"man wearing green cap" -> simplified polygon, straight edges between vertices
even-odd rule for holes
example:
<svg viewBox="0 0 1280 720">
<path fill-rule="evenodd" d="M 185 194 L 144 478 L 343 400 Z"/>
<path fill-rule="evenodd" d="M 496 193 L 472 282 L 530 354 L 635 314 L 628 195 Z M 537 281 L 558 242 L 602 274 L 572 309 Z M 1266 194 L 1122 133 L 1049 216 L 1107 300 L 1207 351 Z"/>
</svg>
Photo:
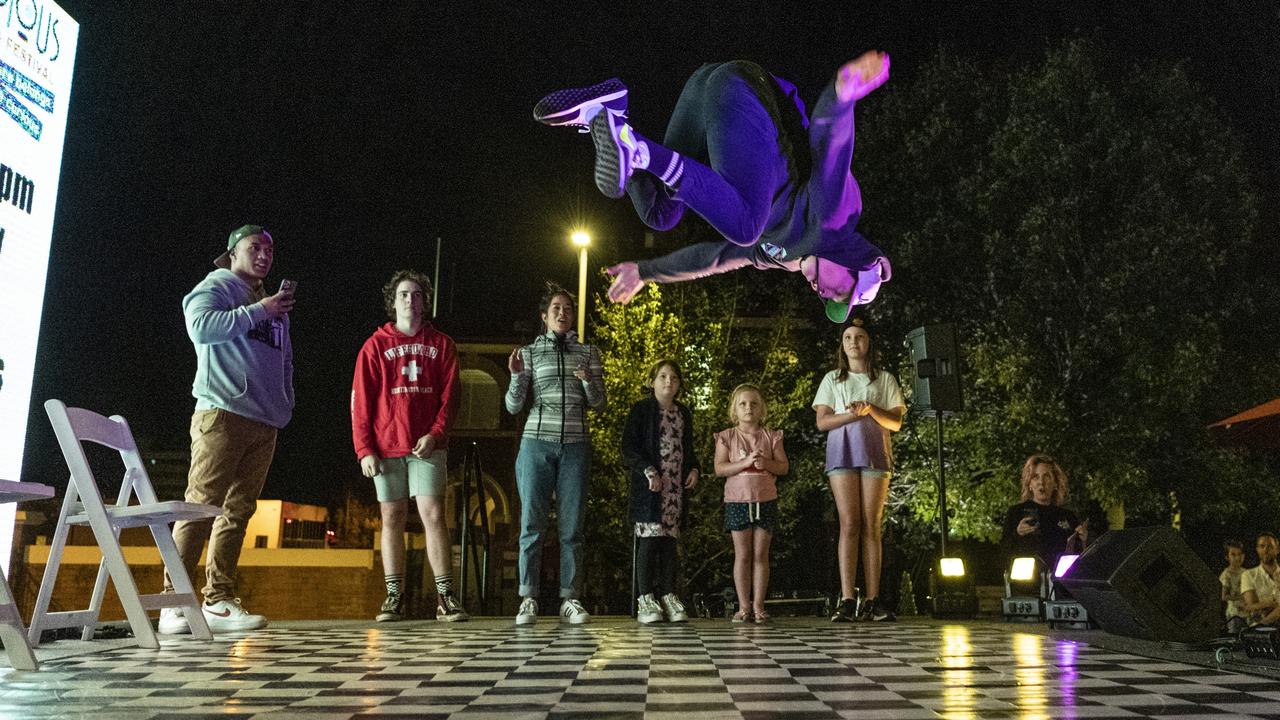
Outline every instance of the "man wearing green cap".
<svg viewBox="0 0 1280 720">
<path fill-rule="evenodd" d="M 274 246 L 271 234 L 260 225 L 244 225 L 229 234 L 226 251 L 215 260 L 216 267 L 183 300 L 186 327 L 197 354 L 197 370 L 192 392 L 196 402 L 191 424 L 191 462 L 185 500 L 223 507 L 223 514 L 212 520 L 176 522 L 172 534 L 189 576 L 194 573 L 204 542 L 208 542 L 203 612 L 210 629 L 219 633 L 265 628 L 267 618 L 246 612 L 236 595 L 234 576 L 245 534 L 273 457 L 277 432 L 291 420 L 294 397 L 292 382 L 293 366 L 288 314 L 295 304 L 292 286 L 268 296 L 262 283 L 272 266 Z M 181 608 L 165 608 L 161 615 L 158 631 L 173 634 L 190 632 Z M 166 573 L 165 590 L 172 593 L 172 583 Z"/>
</svg>

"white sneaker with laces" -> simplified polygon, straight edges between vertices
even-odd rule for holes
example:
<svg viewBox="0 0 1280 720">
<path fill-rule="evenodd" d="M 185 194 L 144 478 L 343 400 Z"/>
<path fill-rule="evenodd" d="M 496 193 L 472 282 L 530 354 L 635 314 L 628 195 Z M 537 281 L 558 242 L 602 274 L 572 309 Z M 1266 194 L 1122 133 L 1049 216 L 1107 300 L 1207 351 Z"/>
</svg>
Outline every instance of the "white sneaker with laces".
<svg viewBox="0 0 1280 720">
<path fill-rule="evenodd" d="M 637 622 L 644 624 L 649 624 L 659 622 L 663 620 L 663 612 L 657 601 L 652 594 L 646 594 L 638 597 L 637 602 Z"/>
<path fill-rule="evenodd" d="M 268 622 L 265 616 L 248 613 L 242 606 L 239 598 L 228 600 L 223 600 L 212 603 L 205 603 L 202 608 L 207 624 L 212 632 L 236 632 L 260 629 L 266 627 Z"/>
<path fill-rule="evenodd" d="M 515 617 L 515 625 L 522 625 L 532 624 L 536 622 L 538 615 L 538 606 L 537 602 L 533 597 L 524 598 Z"/>
<path fill-rule="evenodd" d="M 162 634 L 176 635 L 181 634 L 190 634 L 191 630 L 183 612 L 183 608 L 174 608 L 162 608 L 157 627 L 158 632 Z"/>
<path fill-rule="evenodd" d="M 673 593 L 668 593 L 661 598 L 661 604 L 663 609 L 666 613 L 668 621 L 674 623 L 686 622 L 689 619 L 685 608 L 677 596 Z"/>
<path fill-rule="evenodd" d="M 579 601 L 571 598 L 563 600 L 560 610 L 560 617 L 562 622 L 567 622 L 571 624 L 582 624 L 587 622 L 591 615 L 584 609 Z"/>
</svg>

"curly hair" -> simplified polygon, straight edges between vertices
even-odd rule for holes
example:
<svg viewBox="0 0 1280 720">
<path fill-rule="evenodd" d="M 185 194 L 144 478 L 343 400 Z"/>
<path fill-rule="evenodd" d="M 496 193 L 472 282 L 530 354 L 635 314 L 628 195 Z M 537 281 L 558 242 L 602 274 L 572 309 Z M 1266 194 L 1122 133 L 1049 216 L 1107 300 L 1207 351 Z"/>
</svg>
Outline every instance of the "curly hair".
<svg viewBox="0 0 1280 720">
<path fill-rule="evenodd" d="M 841 328 L 839 336 L 840 340 L 837 350 L 837 368 L 836 382 L 843 382 L 851 371 L 849 362 L 843 348 L 843 337 L 850 327 L 858 327 L 868 334 L 867 374 L 870 381 L 874 382 L 880 371 L 880 360 L 878 348 L 865 320 L 861 317 L 853 317 L 848 324 Z"/>
<path fill-rule="evenodd" d="M 396 320 L 395 302 L 396 290 L 401 282 L 408 281 L 416 283 L 422 290 L 424 297 L 424 308 L 432 303 L 433 295 L 433 290 L 430 280 L 425 274 L 418 271 L 405 269 L 397 271 L 383 287 L 383 293 L 386 311 L 390 319 Z"/>
<path fill-rule="evenodd" d="M 1068 498 L 1068 485 L 1067 476 L 1053 457 L 1043 453 L 1035 453 L 1028 457 L 1021 470 L 1021 500 L 1025 501 L 1032 498 L 1030 484 L 1037 466 L 1044 464 L 1049 466 L 1052 483 L 1050 505 L 1059 506 L 1064 504 Z"/>
</svg>

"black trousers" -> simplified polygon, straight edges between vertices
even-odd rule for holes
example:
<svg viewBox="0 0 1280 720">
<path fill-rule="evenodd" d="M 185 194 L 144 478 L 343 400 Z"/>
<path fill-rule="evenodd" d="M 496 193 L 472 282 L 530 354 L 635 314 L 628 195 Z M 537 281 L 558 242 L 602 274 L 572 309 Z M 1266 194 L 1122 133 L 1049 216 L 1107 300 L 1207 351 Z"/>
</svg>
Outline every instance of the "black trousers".
<svg viewBox="0 0 1280 720">
<path fill-rule="evenodd" d="M 675 580 L 678 568 L 678 561 L 675 537 L 637 537 L 636 541 L 637 547 L 637 581 L 639 595 L 652 594 L 657 598 L 675 592 Z"/>
</svg>

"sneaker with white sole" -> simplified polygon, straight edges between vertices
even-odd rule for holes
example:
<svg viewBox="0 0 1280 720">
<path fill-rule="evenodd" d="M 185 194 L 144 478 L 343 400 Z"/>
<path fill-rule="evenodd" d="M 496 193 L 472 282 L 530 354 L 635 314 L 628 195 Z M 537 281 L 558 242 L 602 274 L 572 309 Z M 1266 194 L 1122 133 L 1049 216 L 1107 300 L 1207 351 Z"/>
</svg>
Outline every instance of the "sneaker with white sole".
<svg viewBox="0 0 1280 720">
<path fill-rule="evenodd" d="M 560 617 L 562 622 L 567 622 L 571 624 L 582 624 L 587 622 L 590 618 L 590 614 L 585 610 L 577 599 L 565 599 L 562 603 L 560 610 Z"/>
<path fill-rule="evenodd" d="M 162 634 L 176 635 L 181 634 L 190 634 L 191 630 L 182 608 L 172 608 L 162 608 L 157 626 L 157 631 Z"/>
<path fill-rule="evenodd" d="M 461 604 L 455 595 L 451 592 L 438 596 L 438 601 L 436 617 L 437 621 L 452 622 L 459 622 L 468 620 L 469 616 L 464 610 Z"/>
<path fill-rule="evenodd" d="M 677 596 L 673 593 L 667 593 L 661 599 L 661 604 L 669 622 L 676 623 L 686 622 L 688 619 L 687 611 Z"/>
<path fill-rule="evenodd" d="M 658 603 L 653 594 L 645 594 L 638 597 L 637 602 L 637 622 L 644 624 L 649 624 L 663 621 L 663 612 L 661 607 Z"/>
<path fill-rule="evenodd" d="M 387 594 L 380 611 L 374 620 L 378 622 L 393 622 L 402 620 L 403 616 L 403 594 L 394 592 Z"/>
<path fill-rule="evenodd" d="M 538 605 L 536 600 L 531 597 L 523 598 L 523 600 L 515 617 L 515 625 L 526 625 L 536 623 L 538 615 Z"/>
<path fill-rule="evenodd" d="M 625 186 L 635 167 L 647 167 L 649 162 L 649 151 L 647 145 L 636 139 L 634 132 L 622 116 L 607 111 L 598 113 L 589 125 L 596 151 L 594 178 L 598 189 L 607 197 L 617 199 L 625 196 Z"/>
<path fill-rule="evenodd" d="M 561 89 L 544 96 L 534 107 L 533 116 L 536 121 L 550 126 L 571 126 L 581 128 L 584 133 L 592 119 L 602 110 L 625 116 L 628 105 L 627 88 L 619 79 L 612 78 L 589 87 Z"/>
<path fill-rule="evenodd" d="M 236 632 L 260 629 L 267 626 L 268 622 L 265 616 L 249 613 L 242 606 L 239 598 L 228 600 L 222 600 L 212 603 L 205 603 L 202 608 L 207 624 L 212 632 Z"/>
</svg>

